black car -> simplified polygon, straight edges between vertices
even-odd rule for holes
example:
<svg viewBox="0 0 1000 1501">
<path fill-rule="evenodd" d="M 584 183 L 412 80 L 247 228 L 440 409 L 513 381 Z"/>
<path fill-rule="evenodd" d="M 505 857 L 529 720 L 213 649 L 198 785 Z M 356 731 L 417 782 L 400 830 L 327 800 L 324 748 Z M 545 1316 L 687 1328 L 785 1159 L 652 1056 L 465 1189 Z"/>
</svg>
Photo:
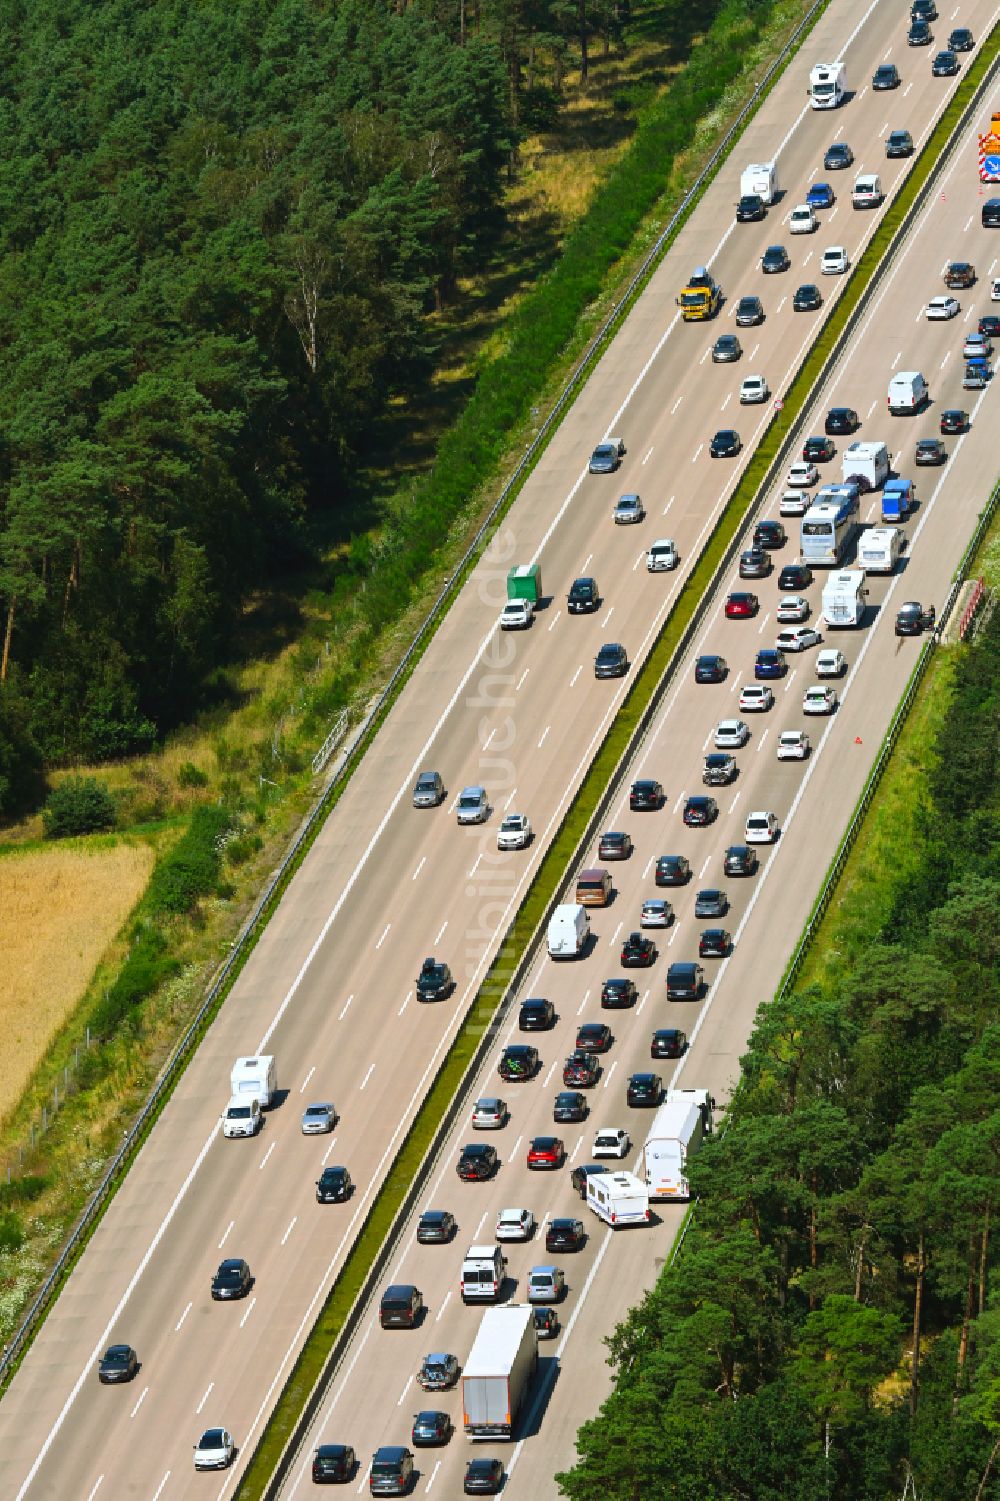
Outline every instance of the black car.
<svg viewBox="0 0 1000 1501">
<path fill-rule="evenodd" d="M 628 1080 L 627 1089 L 627 1106 L 632 1107 L 655 1107 L 659 1105 L 662 1093 L 662 1080 L 659 1074 L 648 1072 L 639 1072 L 631 1075 Z"/>
<path fill-rule="evenodd" d="M 718 814 L 718 804 L 714 798 L 707 795 L 691 795 L 686 801 L 683 813 L 683 823 L 689 827 L 705 827 L 714 821 Z"/>
<path fill-rule="evenodd" d="M 577 1091 L 563 1091 L 558 1093 L 554 1101 L 553 1118 L 556 1123 L 576 1123 L 584 1120 L 588 1113 L 588 1109 L 585 1097 Z"/>
<path fill-rule="evenodd" d="M 929 23 L 939 18 L 935 0 L 912 0 L 910 11 L 910 21 L 923 20 Z"/>
<path fill-rule="evenodd" d="M 650 1054 L 652 1058 L 666 1058 L 670 1059 L 682 1057 L 687 1047 L 686 1033 L 675 1028 L 662 1028 L 654 1031 L 651 1041 Z"/>
<path fill-rule="evenodd" d="M 735 320 L 737 327 L 748 327 L 758 325 L 764 321 L 764 313 L 761 299 L 755 295 L 745 295 L 739 299 L 736 307 Z"/>
<path fill-rule="evenodd" d="M 772 564 L 768 553 L 762 548 L 757 545 L 741 553 L 739 564 L 739 577 L 746 579 L 755 579 L 765 577 L 771 572 Z"/>
<path fill-rule="evenodd" d="M 612 1041 L 611 1027 L 604 1023 L 585 1023 L 578 1029 L 575 1046 L 577 1051 L 592 1053 L 604 1053 L 610 1048 Z"/>
<path fill-rule="evenodd" d="M 343 1483 L 353 1479 L 357 1459 L 352 1446 L 336 1443 L 322 1444 L 315 1450 L 312 1465 L 312 1479 L 315 1484 Z"/>
<path fill-rule="evenodd" d="M 803 445 L 802 458 L 805 462 L 822 463 L 830 460 L 836 455 L 836 446 L 828 436 L 810 436 Z"/>
<path fill-rule="evenodd" d="M 940 422 L 940 432 L 947 435 L 960 434 L 967 430 L 969 420 L 967 411 L 959 409 L 946 409 L 941 413 Z"/>
<path fill-rule="evenodd" d="M 723 334 L 718 336 L 712 348 L 712 360 L 716 363 L 729 363 L 737 361 L 741 357 L 742 349 L 738 337 L 732 334 Z"/>
<path fill-rule="evenodd" d="M 737 223 L 756 222 L 765 219 L 767 210 L 764 200 L 758 195 L 742 195 L 738 201 L 736 207 L 736 219 Z"/>
<path fill-rule="evenodd" d="M 861 424 L 857 411 L 849 407 L 833 407 L 827 414 L 824 426 L 825 433 L 829 435 L 853 434 Z"/>
<path fill-rule="evenodd" d="M 826 170 L 834 170 L 845 169 L 853 164 L 854 156 L 850 146 L 841 142 L 835 142 L 826 152 L 823 165 Z"/>
<path fill-rule="evenodd" d="M 941 50 L 933 59 L 931 72 L 933 77 L 945 77 L 957 75 L 960 67 L 959 58 L 953 50 Z"/>
<path fill-rule="evenodd" d="M 424 960 L 416 984 L 417 999 L 424 1002 L 445 999 L 454 987 L 453 977 L 448 965 L 429 957 Z"/>
<path fill-rule="evenodd" d="M 568 613 L 591 613 L 599 608 L 601 601 L 596 579 L 585 576 L 575 579 L 569 591 L 567 602 Z"/>
<path fill-rule="evenodd" d="M 386 1288 L 380 1301 L 379 1313 L 380 1327 L 415 1329 L 421 1321 L 424 1308 L 422 1293 L 414 1284 L 392 1284 Z"/>
<path fill-rule="evenodd" d="M 416 1238 L 419 1244 L 444 1244 L 451 1240 L 457 1228 L 455 1217 L 450 1211 L 428 1210 L 421 1213 L 416 1232 Z"/>
<path fill-rule="evenodd" d="M 588 1177 L 597 1174 L 603 1174 L 609 1171 L 608 1167 L 602 1163 L 600 1164 L 591 1163 L 578 1166 L 572 1169 L 570 1181 L 572 1186 L 579 1194 L 581 1198 L 586 1198 L 586 1183 Z"/>
<path fill-rule="evenodd" d="M 227 1258 L 222 1261 L 211 1283 L 211 1297 L 217 1301 L 235 1300 L 244 1297 L 249 1291 L 253 1281 L 248 1263 L 240 1258 Z"/>
<path fill-rule="evenodd" d="M 538 1069 L 538 1052 L 533 1046 L 522 1044 L 509 1044 L 504 1050 L 498 1065 L 498 1072 L 505 1082 L 520 1082 L 530 1080 Z"/>
<path fill-rule="evenodd" d="M 566 1061 L 563 1068 L 563 1083 L 568 1086 L 589 1087 L 595 1084 L 600 1074 L 600 1063 L 595 1055 L 581 1051 L 575 1051 Z"/>
<path fill-rule="evenodd" d="M 912 46 L 927 46 L 933 42 L 933 36 L 929 24 L 924 20 L 918 20 L 912 22 L 907 35 L 907 45 Z"/>
<path fill-rule="evenodd" d="M 991 339 L 1000 338 L 1000 315 L 987 313 L 979 316 L 977 328 L 978 332 L 985 335 Z M 995 200 L 999 208 L 1000 200 Z"/>
<path fill-rule="evenodd" d="M 731 936 L 727 929 L 721 928 L 709 928 L 702 931 L 699 940 L 699 957 L 706 958 L 723 958 L 727 956 L 731 947 Z"/>
<path fill-rule="evenodd" d="M 704 973 L 700 965 L 692 962 L 681 961 L 669 966 L 666 978 L 666 992 L 668 1000 L 696 1000 L 700 998 L 703 989 Z"/>
<path fill-rule="evenodd" d="M 811 311 L 819 309 L 822 305 L 822 297 L 818 287 L 813 284 L 804 284 L 796 290 L 793 299 L 793 311 Z"/>
<path fill-rule="evenodd" d="M 655 962 L 657 955 L 656 946 L 652 939 L 640 932 L 633 931 L 626 937 L 621 950 L 620 961 L 623 967 L 647 967 Z M 608 981 L 602 993 L 602 1006 L 609 1005 L 605 998 L 605 989 L 614 982 Z M 620 1002 L 613 1002 L 609 1004 L 621 1004 Z"/>
<path fill-rule="evenodd" d="M 953 29 L 948 38 L 947 46 L 950 51 L 958 53 L 973 50 L 974 44 L 973 33 L 967 28 L 961 27 Z"/>
<path fill-rule="evenodd" d="M 601 1009 L 630 1009 L 637 1001 L 637 989 L 635 983 L 627 977 L 606 979 L 602 985 L 601 998 Z M 639 937 L 643 935 L 630 935 Z"/>
<path fill-rule="evenodd" d="M 910 601 L 903 604 L 897 613 L 895 623 L 895 633 L 896 637 L 917 636 L 934 625 L 934 612 L 924 608 L 918 601 Z"/>
<path fill-rule="evenodd" d="M 695 664 L 695 671 L 694 675 L 696 683 L 707 684 L 721 683 L 725 679 L 728 669 L 725 659 L 716 654 L 707 654 L 698 657 Z"/>
<path fill-rule="evenodd" d="M 658 857 L 655 868 L 655 885 L 660 886 L 684 885 L 690 879 L 691 869 L 687 858 L 681 855 L 665 855 Z"/>
<path fill-rule="evenodd" d="M 761 269 L 764 274 L 777 274 L 788 270 L 790 266 L 790 260 L 786 248 L 782 245 L 771 245 L 766 248 L 761 261 Z"/>
<path fill-rule="evenodd" d="M 1000 228 L 1000 198 L 992 198 L 984 202 L 981 213 L 982 227 Z"/>
<path fill-rule="evenodd" d="M 724 916 L 728 909 L 728 900 L 726 894 L 723 890 L 715 888 L 707 888 L 699 891 L 696 896 L 694 914 L 696 918 L 718 918 Z"/>
<path fill-rule="evenodd" d="M 905 130 L 895 130 L 890 133 L 885 144 L 885 154 L 887 159 L 906 158 L 913 154 L 914 146 L 910 132 Z"/>
<path fill-rule="evenodd" d="M 730 428 L 716 431 L 710 443 L 710 456 L 714 458 L 721 457 L 732 457 L 738 455 L 741 449 L 741 441 L 738 433 Z"/>
<path fill-rule="evenodd" d="M 735 780 L 737 773 L 737 764 L 734 756 L 728 752 L 710 752 L 704 756 L 702 779 L 706 785 L 727 785 Z"/>
<path fill-rule="evenodd" d="M 536 1332 L 539 1339 L 553 1338 L 559 1332 L 559 1320 L 556 1310 L 549 1306 L 537 1306 L 533 1306 L 533 1319 Z"/>
<path fill-rule="evenodd" d="M 617 832 L 605 832 L 599 841 L 598 860 L 613 860 L 626 859 L 631 855 L 633 847 L 631 838 L 627 833 Z"/>
<path fill-rule="evenodd" d="M 464 1482 L 464 1493 L 468 1495 L 492 1495 L 498 1493 L 503 1483 L 504 1475 L 503 1463 L 500 1459 L 481 1457 L 468 1460 Z"/>
<path fill-rule="evenodd" d="M 872 78 L 872 91 L 892 90 L 900 86 L 900 78 L 897 67 L 891 63 L 883 63 L 877 67 Z"/>
<path fill-rule="evenodd" d="M 415 1414 L 411 1435 L 411 1441 L 415 1447 L 426 1447 L 442 1445 L 448 1442 L 453 1430 L 452 1420 L 447 1412 L 435 1410 L 424 1410 Z"/>
<path fill-rule="evenodd" d="M 944 463 L 947 457 L 947 450 L 939 438 L 919 439 L 916 444 L 915 461 L 916 465 L 938 465 Z"/>
<path fill-rule="evenodd" d="M 486 1143 L 474 1143 L 463 1146 L 456 1169 L 459 1178 L 463 1181 L 485 1181 L 493 1176 L 499 1164 L 496 1148 Z"/>
<path fill-rule="evenodd" d="M 619 643 L 605 643 L 600 649 L 595 660 L 594 670 L 596 679 L 605 679 L 624 676 L 627 672 L 629 664 L 625 648 Z"/>
<path fill-rule="evenodd" d="M 549 1222 L 546 1230 L 545 1243 L 545 1251 L 580 1251 L 587 1240 L 584 1227 L 580 1220 L 573 1218 L 555 1218 Z"/>
<path fill-rule="evenodd" d="M 658 781 L 651 779 L 640 779 L 633 783 L 630 792 L 629 804 L 632 811 L 656 811 L 662 806 L 664 799 L 664 791 L 662 786 Z"/>
<path fill-rule="evenodd" d="M 554 1025 L 556 1017 L 554 1005 L 550 1000 L 537 998 L 527 998 L 520 1003 L 518 1025 L 520 1031 L 539 1030 L 546 1030 Z"/>
<path fill-rule="evenodd" d="M 758 868 L 758 857 L 755 850 L 751 846 L 741 845 L 735 845 L 726 849 L 724 857 L 724 871 L 727 876 L 743 877 L 753 875 Z"/>
<path fill-rule="evenodd" d="M 753 547 L 775 550 L 782 548 L 787 540 L 785 528 L 781 522 L 776 520 L 766 519 L 758 522 L 755 527 L 753 535 Z"/>
<path fill-rule="evenodd" d="M 804 563 L 798 562 L 785 565 L 781 570 L 778 581 L 778 587 L 781 592 L 798 591 L 807 587 L 812 583 L 813 577 L 812 570 Z"/>
<path fill-rule="evenodd" d="M 128 1344 L 117 1344 L 109 1347 L 101 1359 L 98 1368 L 98 1379 L 101 1384 L 116 1384 L 130 1382 L 138 1372 L 139 1365 L 136 1351 Z"/>
<path fill-rule="evenodd" d="M 345 1166 L 332 1165 L 323 1169 L 320 1179 L 316 1181 L 316 1198 L 318 1203 L 340 1203 L 349 1200 L 352 1190 L 352 1182 L 350 1174 Z"/>
</svg>

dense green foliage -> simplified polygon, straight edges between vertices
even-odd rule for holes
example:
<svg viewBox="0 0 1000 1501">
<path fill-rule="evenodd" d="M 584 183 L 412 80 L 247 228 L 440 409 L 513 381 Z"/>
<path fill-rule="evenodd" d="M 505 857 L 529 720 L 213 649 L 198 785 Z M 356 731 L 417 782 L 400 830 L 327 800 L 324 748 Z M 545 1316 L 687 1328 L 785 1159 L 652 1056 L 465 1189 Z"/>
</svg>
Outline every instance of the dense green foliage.
<svg viewBox="0 0 1000 1501">
<path fill-rule="evenodd" d="M 618 1379 L 613 1394 L 578 1436 L 580 1462 L 559 1483 L 571 1501 L 817 1501 L 884 1501 L 900 1497 L 909 1465 L 920 1496 L 959 1501 L 1000 1493 L 1000 1304 L 990 1302 L 990 1277 L 997 1261 L 990 1230 L 1000 1176 L 1000 932 L 996 920 L 1000 891 L 1000 792 L 997 781 L 999 613 L 968 653 L 941 732 L 917 874 L 900 889 L 887 927 L 860 947 L 844 977 L 770 1003 L 759 1016 L 727 1129 L 693 1160 L 690 1179 L 700 1198 L 692 1229 L 676 1262 L 608 1342 Z"/>
<path fill-rule="evenodd" d="M 114 801 L 107 788 L 92 777 L 73 776 L 65 778 L 49 795 L 42 814 L 45 837 L 56 838 L 87 834 L 111 829 L 115 826 L 116 813 Z"/>
</svg>

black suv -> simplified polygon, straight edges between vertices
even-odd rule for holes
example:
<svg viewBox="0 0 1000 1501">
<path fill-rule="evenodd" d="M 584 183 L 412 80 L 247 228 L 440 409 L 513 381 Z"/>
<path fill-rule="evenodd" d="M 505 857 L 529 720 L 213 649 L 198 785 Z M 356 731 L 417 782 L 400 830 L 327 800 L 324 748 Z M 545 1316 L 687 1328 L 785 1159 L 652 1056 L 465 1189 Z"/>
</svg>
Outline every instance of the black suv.
<svg viewBox="0 0 1000 1501">
<path fill-rule="evenodd" d="M 761 221 L 766 217 L 766 205 L 760 195 L 743 195 L 738 201 L 736 208 L 736 221 L 740 223 Z"/>
<path fill-rule="evenodd" d="M 989 198 L 983 205 L 981 213 L 982 226 L 1000 228 L 1000 197 Z"/>
<path fill-rule="evenodd" d="M 632 811 L 656 811 L 662 806 L 664 799 L 664 791 L 661 783 L 653 779 L 641 779 L 633 783 L 630 792 L 629 804 Z"/>
<path fill-rule="evenodd" d="M 797 289 L 793 298 L 793 311 L 812 311 L 818 309 L 822 304 L 822 297 L 817 286 L 813 284 L 804 284 Z"/>
<path fill-rule="evenodd" d="M 573 583 L 568 594 L 567 605 L 568 613 L 590 613 L 597 610 L 600 605 L 600 596 L 596 580 L 587 576 L 577 578 Z"/>
<path fill-rule="evenodd" d="M 667 1000 L 698 1000 L 702 993 L 704 973 L 700 965 L 692 962 L 678 962 L 669 966 L 666 979 Z"/>
<path fill-rule="evenodd" d="M 628 658 L 624 647 L 618 643 L 607 643 L 602 645 L 595 659 L 594 670 L 596 679 L 605 679 L 624 676 L 628 670 Z"/>
<path fill-rule="evenodd" d="M 399 1327 L 414 1329 L 419 1322 L 423 1309 L 423 1300 L 421 1292 L 414 1285 L 404 1284 L 396 1284 L 388 1287 L 381 1297 L 379 1314 L 381 1328 Z"/>
<path fill-rule="evenodd" d="M 581 1250 L 586 1240 L 586 1234 L 582 1223 L 579 1219 L 559 1217 L 552 1220 L 547 1226 L 545 1240 L 545 1251 L 570 1251 L 575 1252 Z"/>
<path fill-rule="evenodd" d="M 319 1446 L 315 1451 L 312 1463 L 312 1481 L 317 1484 L 347 1482 L 353 1478 L 356 1461 L 355 1451 L 351 1446 L 337 1443 L 327 1443 Z"/>
<path fill-rule="evenodd" d="M 764 312 L 760 298 L 755 295 L 745 295 L 740 298 L 736 306 L 735 321 L 737 327 L 748 327 L 758 325 L 764 321 Z"/>
<path fill-rule="evenodd" d="M 658 1106 L 662 1095 L 662 1077 L 656 1073 L 640 1072 L 630 1075 L 627 1086 L 627 1103 L 628 1107 Z"/>
<path fill-rule="evenodd" d="M 498 1155 L 495 1146 L 483 1143 L 473 1143 L 463 1147 L 456 1169 L 458 1176 L 464 1181 L 484 1181 L 490 1179 L 497 1170 L 499 1163 Z"/>
<path fill-rule="evenodd" d="M 726 849 L 724 857 L 724 871 L 727 876 L 752 876 L 758 867 L 758 856 L 752 847 L 744 845 L 735 845 Z"/>
<path fill-rule="evenodd" d="M 860 424 L 858 414 L 854 409 L 847 407 L 833 407 L 827 414 L 824 425 L 825 433 L 829 435 L 853 434 Z"/>
<path fill-rule="evenodd" d="M 553 1118 L 556 1123 L 578 1123 L 586 1118 L 588 1111 L 585 1097 L 579 1091 L 561 1091 L 556 1096 L 553 1109 Z"/>
<path fill-rule="evenodd" d="M 428 957 L 423 962 L 416 984 L 417 1000 L 424 1002 L 434 1001 L 446 998 L 454 987 L 452 974 L 447 964 Z"/>
<path fill-rule="evenodd" d="M 538 1069 L 538 1053 L 535 1047 L 524 1044 L 510 1044 L 504 1050 L 498 1065 L 499 1076 L 506 1082 L 522 1082 L 530 1080 Z"/>
<path fill-rule="evenodd" d="M 655 884 L 659 886 L 682 885 L 690 879 L 691 869 L 688 859 L 681 855 L 664 855 L 657 858 L 655 869 Z"/>
<path fill-rule="evenodd" d="M 555 1009 L 551 1000 L 532 998 L 523 1000 L 520 1005 L 518 1025 L 520 1031 L 539 1030 L 546 1030 L 555 1023 Z"/>
</svg>

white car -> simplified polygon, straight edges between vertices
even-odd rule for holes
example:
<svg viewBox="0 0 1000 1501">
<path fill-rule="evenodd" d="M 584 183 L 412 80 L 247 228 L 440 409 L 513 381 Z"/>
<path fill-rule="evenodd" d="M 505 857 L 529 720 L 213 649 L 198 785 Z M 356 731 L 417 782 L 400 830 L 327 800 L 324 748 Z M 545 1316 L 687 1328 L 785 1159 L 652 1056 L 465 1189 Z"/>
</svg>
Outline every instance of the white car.
<svg viewBox="0 0 1000 1501">
<path fill-rule="evenodd" d="M 811 207 L 805 204 L 801 204 L 792 209 L 788 223 L 789 234 L 804 234 L 811 233 L 818 228 L 819 222 Z"/>
<path fill-rule="evenodd" d="M 833 712 L 837 705 L 837 697 L 833 688 L 822 685 L 815 685 L 806 689 L 803 698 L 803 712 L 808 715 L 825 715 Z"/>
<path fill-rule="evenodd" d="M 318 1103 L 307 1106 L 301 1121 L 301 1131 L 303 1135 L 316 1134 L 326 1134 L 334 1129 L 338 1120 L 338 1116 L 335 1106 L 331 1103 Z"/>
<path fill-rule="evenodd" d="M 486 790 L 481 786 L 470 786 L 463 789 L 459 797 L 456 809 L 457 822 L 461 825 L 485 822 L 489 815 L 490 810 Z"/>
<path fill-rule="evenodd" d="M 669 926 L 673 917 L 672 909 L 669 902 L 661 898 L 646 899 L 642 905 L 640 920 L 640 928 L 665 928 Z"/>
<path fill-rule="evenodd" d="M 495 1227 L 495 1240 L 500 1241 L 527 1241 L 533 1235 L 535 1228 L 535 1218 L 531 1210 L 523 1208 L 504 1208 L 498 1215 Z"/>
<path fill-rule="evenodd" d="M 789 652 L 799 652 L 818 645 L 822 639 L 819 632 L 815 628 L 804 625 L 796 625 L 777 633 L 775 644 L 778 650 Z"/>
<path fill-rule="evenodd" d="M 739 749 L 750 739 L 750 729 L 741 719 L 724 719 L 717 725 L 714 735 L 714 743 L 717 749 Z"/>
<path fill-rule="evenodd" d="M 804 731 L 793 731 L 782 732 L 779 737 L 777 745 L 777 760 L 803 760 L 807 758 L 811 748 L 808 736 Z"/>
<path fill-rule="evenodd" d="M 527 629 L 533 624 L 534 608 L 532 602 L 528 600 L 511 600 L 506 603 L 501 612 L 499 623 L 501 630 Z"/>
<path fill-rule="evenodd" d="M 652 543 L 647 553 L 646 562 L 647 572 L 668 571 L 676 567 L 679 561 L 679 557 L 673 539 L 660 539 Z"/>
<path fill-rule="evenodd" d="M 741 691 L 739 699 L 739 706 L 741 710 L 753 712 L 765 712 L 773 706 L 774 698 L 772 690 L 765 684 L 754 683 L 745 685 Z"/>
<path fill-rule="evenodd" d="M 530 844 L 532 836 L 531 824 L 527 816 L 517 813 L 512 813 L 504 816 L 497 834 L 497 850 L 513 850 L 525 848 Z"/>
<path fill-rule="evenodd" d="M 783 595 L 779 601 L 776 613 L 776 619 L 780 622 L 798 623 L 803 621 L 808 617 L 810 610 L 809 602 L 801 595 Z"/>
<path fill-rule="evenodd" d="M 196 1470 L 215 1470 L 228 1468 L 235 1455 L 235 1446 L 232 1436 L 225 1428 L 216 1427 L 205 1430 L 194 1449 L 194 1465 Z"/>
<path fill-rule="evenodd" d="M 841 677 L 846 670 L 847 663 L 842 653 L 834 648 L 826 648 L 818 653 L 814 666 L 817 677 Z"/>
<path fill-rule="evenodd" d="M 772 843 L 778 838 L 779 826 L 776 815 L 768 811 L 757 811 L 749 814 L 746 821 L 745 830 L 745 840 L 746 844 L 763 843 Z"/>
<path fill-rule="evenodd" d="M 820 264 L 820 273 L 828 275 L 845 273 L 849 268 L 850 263 L 848 254 L 845 247 L 840 246 L 832 246 L 823 251 Z"/>
<path fill-rule="evenodd" d="M 630 1137 L 626 1131 L 620 1128 L 600 1128 L 595 1135 L 592 1151 L 593 1159 L 610 1158 L 623 1159 L 629 1151 L 631 1146 Z"/>
<path fill-rule="evenodd" d="M 819 476 L 819 471 L 814 463 L 804 460 L 793 462 L 789 469 L 786 482 L 788 486 L 798 489 L 811 486 L 817 483 Z"/>
<path fill-rule="evenodd" d="M 502 1129 L 508 1120 L 508 1109 L 505 1101 L 497 1097 L 482 1097 L 476 1101 L 473 1109 L 471 1123 L 474 1129 L 484 1130 L 489 1129 Z"/>
<path fill-rule="evenodd" d="M 948 295 L 940 295 L 932 298 L 925 307 L 925 315 L 928 321 L 940 321 L 949 320 L 957 315 L 960 311 L 960 304 L 955 297 Z"/>
<path fill-rule="evenodd" d="M 645 512 L 643 504 L 639 495 L 634 493 L 621 495 L 614 509 L 613 518 L 616 525 L 625 525 L 640 522 L 645 518 Z"/>
<path fill-rule="evenodd" d="M 963 345 L 963 357 L 967 359 L 982 358 L 989 359 L 992 355 L 993 351 L 990 339 L 986 335 L 976 332 L 968 334 Z"/>
<path fill-rule="evenodd" d="M 759 375 L 750 375 L 744 379 L 741 385 L 739 395 L 740 404 L 758 404 L 767 401 L 770 395 L 770 391 L 766 379 Z"/>
<path fill-rule="evenodd" d="M 782 493 L 779 503 L 779 515 L 784 516 L 802 517 L 813 503 L 807 492 L 801 489 L 787 489 Z"/>
<path fill-rule="evenodd" d="M 995 277 L 991 279 L 990 292 L 990 299 L 994 301 L 1000 301 L 1000 277 Z"/>
</svg>

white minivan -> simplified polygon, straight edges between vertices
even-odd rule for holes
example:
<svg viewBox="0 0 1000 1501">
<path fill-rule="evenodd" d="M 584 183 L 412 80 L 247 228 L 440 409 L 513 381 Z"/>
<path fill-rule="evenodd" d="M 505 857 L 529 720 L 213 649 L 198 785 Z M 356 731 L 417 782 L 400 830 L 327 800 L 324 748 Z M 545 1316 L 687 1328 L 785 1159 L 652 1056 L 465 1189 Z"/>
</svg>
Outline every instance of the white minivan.
<svg viewBox="0 0 1000 1501">
<path fill-rule="evenodd" d="M 896 374 L 889 383 L 887 401 L 890 414 L 910 414 L 919 412 L 929 399 L 929 389 L 926 381 L 920 371 L 907 371 Z"/>
</svg>

